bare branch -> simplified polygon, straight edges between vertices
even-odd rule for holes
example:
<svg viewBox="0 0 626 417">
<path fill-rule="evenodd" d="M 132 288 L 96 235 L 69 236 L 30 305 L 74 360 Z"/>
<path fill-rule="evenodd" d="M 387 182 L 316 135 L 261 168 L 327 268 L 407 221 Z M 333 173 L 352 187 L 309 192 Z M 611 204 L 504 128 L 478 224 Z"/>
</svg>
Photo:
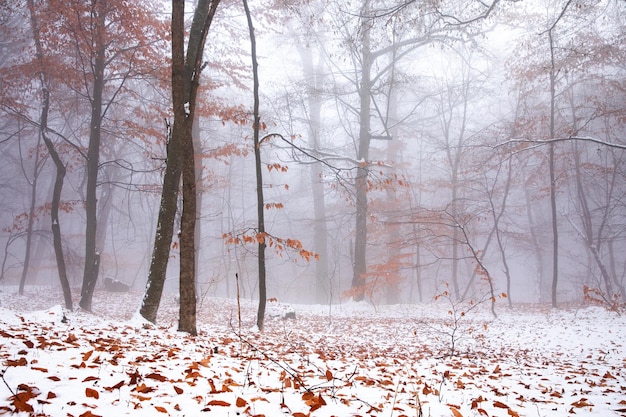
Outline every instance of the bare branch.
<svg viewBox="0 0 626 417">
<path fill-rule="evenodd" d="M 539 34 L 542 35 L 552 31 L 563 17 L 567 9 L 572 2 L 572 0 L 568 0 L 568 1 L 565 5 L 561 11 L 559 15 L 553 23 L 548 29 L 541 33 Z"/>
<path fill-rule="evenodd" d="M 568 137 L 556 138 L 543 140 L 523 139 L 512 139 L 492 146 L 492 148 L 497 148 L 508 145 L 515 144 L 530 144 L 539 146 L 558 142 L 562 142 L 574 140 L 596 143 L 597 144 L 611 148 L 626 150 L 626 145 L 612 142 L 605 141 L 597 138 L 592 137 L 574 136 L 570 136 Z"/>
</svg>

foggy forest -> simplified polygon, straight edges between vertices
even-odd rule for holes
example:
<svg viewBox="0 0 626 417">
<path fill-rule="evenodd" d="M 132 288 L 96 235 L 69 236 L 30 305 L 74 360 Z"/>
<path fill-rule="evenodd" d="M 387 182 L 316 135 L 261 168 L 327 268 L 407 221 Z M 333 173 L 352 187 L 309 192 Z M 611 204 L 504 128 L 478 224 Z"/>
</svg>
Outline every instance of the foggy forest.
<svg viewBox="0 0 626 417">
<path fill-rule="evenodd" d="M 626 415 L 623 344 L 626 286 L 626 2 L 620 0 L 72 0 L 6 0 L 0 3 L 0 278 L 2 415 L 227 415 L 277 415 L 308 416 L 355 415 L 415 416 Z"/>
<path fill-rule="evenodd" d="M 265 297 L 298 303 L 329 304 L 352 298 L 377 304 L 420 303 L 448 290 L 456 300 L 506 293 L 506 303 L 567 303 L 591 296 L 612 304 L 626 295 L 625 163 L 624 3 L 617 1 L 577 2 L 507 1 L 483 2 L 269 1 L 250 11 L 255 50 L 253 71 L 248 23 L 241 2 L 208 2 L 205 39 L 195 69 L 189 53 L 174 55 L 168 3 L 115 1 L 71 3 L 25 1 L 7 2 L 2 6 L 1 131 L 1 281 L 5 283 L 61 285 L 81 288 L 80 306 L 89 310 L 91 293 L 112 280 L 142 291 L 162 260 L 164 293 L 178 292 L 182 280 L 193 282 L 196 294 L 231 297 L 258 298 L 261 267 Z M 173 70 L 178 57 L 185 72 L 197 74 L 192 116 L 185 97 L 186 118 L 193 117 L 191 136 L 193 177 L 195 213 L 192 233 L 184 224 L 185 179 L 167 185 L 177 110 L 172 103 Z M 159 222 L 168 193 L 174 203 L 169 229 Z M 187 7 L 182 24 L 189 33 L 195 9 Z M 184 267 L 187 252 L 194 252 L 191 267 Z"/>
</svg>

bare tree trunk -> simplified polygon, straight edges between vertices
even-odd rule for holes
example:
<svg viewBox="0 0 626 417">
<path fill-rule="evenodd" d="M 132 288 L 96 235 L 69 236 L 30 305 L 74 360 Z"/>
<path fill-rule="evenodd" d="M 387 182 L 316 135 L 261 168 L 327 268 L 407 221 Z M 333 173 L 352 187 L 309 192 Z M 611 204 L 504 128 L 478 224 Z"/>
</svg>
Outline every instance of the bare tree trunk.
<svg viewBox="0 0 626 417">
<path fill-rule="evenodd" d="M 398 113 L 398 98 L 395 84 L 395 65 L 390 72 L 388 95 L 388 113 L 385 128 L 390 140 L 387 142 L 387 158 L 392 164 L 398 161 L 401 146 L 398 137 L 399 132 L 398 125 L 399 120 Z M 385 284 L 386 290 L 386 303 L 390 305 L 396 304 L 400 302 L 400 282 L 401 270 L 397 267 L 388 272 L 392 274 Z M 400 250 L 394 242 L 397 238 L 399 231 L 399 227 L 389 224 L 386 231 L 387 237 L 387 264 L 392 265 L 396 264 L 400 254 Z M 397 200 L 397 194 L 394 186 L 386 188 L 387 200 L 393 204 Z M 396 62 L 397 58 L 395 49 L 392 58 L 392 62 Z M 394 167 L 392 172 L 397 172 Z"/>
<path fill-rule="evenodd" d="M 615 237 L 610 237 L 608 240 L 607 245 L 609 256 L 609 263 L 610 273 L 613 278 L 613 281 L 618 289 L 621 295 L 622 300 L 626 300 L 626 288 L 623 283 L 623 276 L 621 280 L 620 280 L 617 273 L 616 264 L 616 259 L 615 254 L 614 243 Z"/>
<path fill-rule="evenodd" d="M 416 263 L 415 268 L 415 281 L 417 286 L 418 296 L 418 300 L 421 304 L 423 301 L 422 274 L 421 273 L 421 246 L 418 242 L 415 246 L 415 259 Z M 413 227 L 415 236 L 417 234 L 416 229 L 417 227 L 414 223 Z"/>
<path fill-rule="evenodd" d="M 543 290 L 542 290 L 544 279 L 544 266 L 543 251 L 539 244 L 537 233 L 537 228 L 532 208 L 532 200 L 529 189 L 530 184 L 527 180 L 524 185 L 526 209 L 528 220 L 530 234 L 533 250 L 536 260 L 537 266 L 536 264 L 537 273 L 534 282 L 535 282 L 536 300 L 538 302 L 542 302 Z"/>
<path fill-rule="evenodd" d="M 167 159 L 163 182 L 162 193 L 153 250 L 146 289 L 140 310 L 141 316 L 155 324 L 164 286 L 170 250 L 174 232 L 174 226 L 177 208 L 181 174 L 181 148 L 179 144 L 179 135 L 168 134 L 169 138 L 167 149 Z"/>
<path fill-rule="evenodd" d="M 443 111 L 441 116 L 443 120 L 444 130 L 444 135 L 446 143 L 446 153 L 451 172 L 450 182 L 451 190 L 451 207 L 455 217 L 459 216 L 462 211 L 460 204 L 461 200 L 459 194 L 461 187 L 460 173 L 464 148 L 465 132 L 467 120 L 467 113 L 469 102 L 469 89 L 472 81 L 469 77 L 469 71 L 465 68 L 463 69 L 462 100 L 462 116 L 460 121 L 459 132 L 454 144 L 451 143 L 452 139 L 451 125 L 454 118 L 454 112 L 455 102 L 448 97 L 449 115 L 446 121 Z M 454 227 L 452 241 L 452 280 L 454 296 L 457 301 L 462 299 L 465 295 L 461 296 L 460 292 L 459 277 L 459 265 L 461 256 L 460 251 L 461 247 L 459 229 Z M 469 290 L 470 285 L 466 286 Z"/>
<path fill-rule="evenodd" d="M 94 75 L 92 96 L 90 100 L 91 107 L 90 134 L 87 155 L 87 179 L 85 208 L 86 212 L 85 261 L 81 297 L 79 304 L 81 308 L 87 311 L 92 311 L 92 300 L 98 276 L 99 256 L 96 246 L 97 220 L 97 183 L 99 167 L 104 81 L 104 71 L 106 64 L 105 56 L 106 44 L 105 34 L 106 16 L 103 5 L 98 1 L 94 7 L 95 13 L 94 65 L 93 70 Z"/>
<path fill-rule="evenodd" d="M 577 144 L 574 144 L 574 157 L 577 195 L 580 209 L 580 217 L 582 225 L 582 230 L 578 230 L 581 237 L 585 243 L 585 245 L 592 255 L 595 262 L 599 269 L 604 282 L 607 299 L 612 299 L 614 292 L 610 275 L 606 266 L 604 263 L 600 254 L 601 238 L 601 230 L 598 231 L 598 237 L 594 243 L 594 235 L 592 214 L 588 204 L 587 197 L 582 180 L 582 173 L 580 159 L 580 153 Z M 606 217 L 608 214 L 605 210 L 604 215 L 605 217 L 602 223 L 606 223 Z"/>
<path fill-rule="evenodd" d="M 42 108 L 40 118 L 40 132 L 49 153 L 55 165 L 56 171 L 51 207 L 51 228 L 53 236 L 53 243 L 59 277 L 64 296 L 65 305 L 68 310 L 73 310 L 73 305 L 70 286 L 68 279 L 63 250 L 59 217 L 59 207 L 66 169 L 47 133 L 48 117 L 50 105 L 50 93 L 48 87 L 47 73 L 43 69 L 43 51 L 40 40 L 40 34 L 38 25 L 38 21 L 35 14 L 34 0 L 28 0 L 27 4 L 30 14 L 31 28 L 33 35 L 37 60 L 40 67 L 40 81 L 42 89 Z"/>
<path fill-rule="evenodd" d="M 360 107 L 359 112 L 359 138 L 357 158 L 359 162 L 357 169 L 355 182 L 356 206 L 356 215 L 353 270 L 352 284 L 353 300 L 362 301 L 365 297 L 365 291 L 367 267 L 367 240 L 368 236 L 367 229 L 368 205 L 369 150 L 371 137 L 370 133 L 371 113 L 371 69 L 372 61 L 370 47 L 370 29 L 371 23 L 368 18 L 369 12 L 369 1 L 366 0 L 362 11 L 361 30 L 362 30 L 361 79 L 359 90 Z"/>
<path fill-rule="evenodd" d="M 196 173 L 192 132 L 193 117 L 189 116 L 184 120 L 183 138 L 181 138 L 182 152 L 182 185 L 183 205 L 181 223 L 180 248 L 180 265 L 179 288 L 180 293 L 179 322 L 178 330 L 193 335 L 197 335 L 196 322 L 196 281 L 195 277 L 196 267 L 195 246 L 196 214 Z"/>
<path fill-rule="evenodd" d="M 260 122 L 259 107 L 259 90 L 258 67 L 256 52 L 256 41 L 253 24 L 247 0 L 243 0 L 249 31 L 251 47 L 251 53 L 253 77 L 253 94 L 254 98 L 253 113 L 253 122 L 254 148 L 256 175 L 257 199 L 257 215 L 258 255 L 259 293 L 259 302 L 257 314 L 257 326 L 260 331 L 263 331 L 264 317 L 267 297 L 266 282 L 266 276 L 265 253 L 266 245 L 265 241 L 264 204 L 261 152 L 260 148 L 261 144 L 259 137 Z"/>
<path fill-rule="evenodd" d="M 319 304 L 328 303 L 332 295 L 329 286 L 328 232 L 326 220 L 326 210 L 323 177 L 323 170 L 320 164 L 312 164 L 310 174 L 314 216 L 314 232 L 315 252 L 320 256 L 315 265 L 315 302 Z M 311 149 L 316 150 L 320 148 L 321 106 L 321 92 L 323 72 L 323 59 L 319 56 L 317 66 L 313 62 L 313 56 L 311 48 L 299 48 L 303 64 L 304 75 L 307 83 L 307 96 L 309 111 L 308 125 L 309 131 L 309 145 Z"/>
<path fill-rule="evenodd" d="M 556 182 L 554 142 L 549 144 L 549 161 L 551 217 L 553 244 L 553 257 L 552 280 L 551 302 L 553 309 L 557 307 L 558 274 L 559 270 L 558 264 L 559 258 L 559 240 L 556 195 L 557 180 Z M 554 46 L 552 34 L 552 30 L 548 30 L 548 34 L 551 59 L 550 78 L 550 138 L 554 138 L 555 134 L 555 114 L 556 110 L 555 106 L 556 94 L 556 73 L 554 51 Z"/>
<path fill-rule="evenodd" d="M 476 249 L 471 241 L 465 225 L 458 222 L 453 218 L 457 228 L 463 237 L 463 244 L 465 244 L 470 251 L 473 257 L 477 264 L 477 268 L 487 281 L 489 286 L 490 297 L 491 305 L 491 311 L 494 318 L 497 318 L 497 314 L 495 310 L 496 297 L 493 279 L 486 266 L 483 262 L 480 253 Z"/>
<path fill-rule="evenodd" d="M 201 294 L 203 290 L 199 287 L 201 274 L 200 267 L 200 254 L 202 231 L 202 211 L 203 193 L 205 189 L 203 182 L 203 165 L 201 157 L 203 150 L 200 135 L 200 119 L 198 113 L 195 113 L 192 128 L 192 139 L 194 151 L 195 174 L 196 182 L 196 211 L 195 234 L 194 252 L 196 257 L 195 268 L 196 291 Z"/>
<path fill-rule="evenodd" d="M 26 240 L 24 260 L 23 264 L 21 277 L 18 291 L 21 296 L 24 292 L 24 288 L 28 275 L 30 263 L 33 232 L 35 215 L 35 211 L 37 196 L 37 190 L 39 171 L 39 147 L 41 143 L 42 134 L 41 127 L 38 133 L 38 138 L 36 147 L 32 181 L 28 181 L 28 176 L 23 166 L 23 172 L 27 181 L 30 182 L 30 203 L 26 233 Z M 44 117 L 42 113 L 40 120 Z"/>
<path fill-rule="evenodd" d="M 113 204 L 112 200 L 113 196 L 114 188 L 112 184 L 117 176 L 119 171 L 117 171 L 118 168 L 108 164 L 100 173 L 101 182 L 99 186 L 100 190 L 97 207 L 97 211 L 98 215 L 97 219 L 96 248 L 104 248 L 106 244 L 108 233 L 107 233 L 111 211 Z"/>
<path fill-rule="evenodd" d="M 496 216 L 496 211 L 493 202 L 493 192 L 490 196 L 491 211 L 494 218 L 494 228 L 500 254 L 503 265 L 506 278 L 506 290 L 509 307 L 512 308 L 511 279 L 511 275 L 509 266 L 507 260 L 507 258 L 500 227 L 500 221 L 503 214 L 504 214 L 509 194 L 512 176 L 512 164 L 510 158 L 507 162 L 508 165 L 507 170 L 507 176 L 505 186 L 503 193 L 501 206 L 498 214 Z"/>
<path fill-rule="evenodd" d="M 174 113 L 174 121 L 168 148 L 168 155 L 152 259 L 146 290 L 140 311 L 141 316 L 155 323 L 165 280 L 174 225 L 181 174 L 183 178 L 183 218 L 181 222 L 180 297 L 179 330 L 196 335 L 195 257 L 196 183 L 192 131 L 198 89 L 202 67 L 202 56 L 207 35 L 220 0 L 199 0 L 195 9 L 185 56 L 184 0 L 172 0 L 172 98 Z"/>
</svg>

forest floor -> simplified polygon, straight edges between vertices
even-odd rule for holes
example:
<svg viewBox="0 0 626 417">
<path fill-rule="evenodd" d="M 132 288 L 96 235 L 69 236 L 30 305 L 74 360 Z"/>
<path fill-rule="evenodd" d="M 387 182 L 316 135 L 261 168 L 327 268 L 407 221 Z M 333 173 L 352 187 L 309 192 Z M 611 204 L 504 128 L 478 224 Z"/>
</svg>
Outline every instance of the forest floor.
<svg viewBox="0 0 626 417">
<path fill-rule="evenodd" d="M 477 305 L 452 303 L 447 298 L 421 305 L 376 306 L 351 302 L 330 306 L 285 305 L 269 301 L 264 332 L 254 331 L 256 304 L 250 301 L 241 301 L 241 324 L 236 300 L 208 298 L 201 301 L 198 316 L 199 336 L 193 337 L 176 332 L 177 305 L 173 296 L 164 298 L 156 327 L 138 318 L 136 314 L 142 294 L 95 292 L 93 313 L 62 310 L 62 296 L 59 288 L 27 287 L 24 295 L 17 295 L 17 287 L 0 285 L 0 415 L 33 416 L 268 416 L 382 416 L 386 417 L 493 416 L 626 416 L 626 317 L 595 306 L 572 306 L 556 310 L 541 306 L 507 306 L 505 299 L 497 302 L 498 319 L 491 315 L 488 303 Z M 283 319 L 286 312 L 295 312 L 295 318 Z"/>
</svg>

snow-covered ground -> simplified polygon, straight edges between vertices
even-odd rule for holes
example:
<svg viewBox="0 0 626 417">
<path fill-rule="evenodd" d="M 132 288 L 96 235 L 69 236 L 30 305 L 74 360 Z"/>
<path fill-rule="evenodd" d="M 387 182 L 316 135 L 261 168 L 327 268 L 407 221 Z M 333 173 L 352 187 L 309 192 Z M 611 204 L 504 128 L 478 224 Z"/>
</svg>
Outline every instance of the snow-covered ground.
<svg viewBox="0 0 626 417">
<path fill-rule="evenodd" d="M 0 286 L 0 414 L 24 416 L 204 416 L 425 416 L 626 416 L 626 318 L 598 307 L 582 306 L 556 310 L 534 306 L 518 306 L 510 310 L 503 299 L 497 302 L 498 319 L 493 318 L 486 303 L 469 311 L 469 305 L 451 303 L 446 299 L 418 306 L 373 306 L 359 302 L 331 306 L 287 306 L 270 301 L 264 332 L 252 332 L 256 314 L 254 302 L 242 301 L 240 328 L 236 300 L 202 299 L 198 319 L 199 337 L 176 333 L 177 306 L 173 297 L 164 298 L 156 327 L 135 317 L 142 294 L 95 292 L 94 314 L 63 311 L 60 289 L 27 286 L 25 295 L 19 296 L 15 287 Z M 295 318 L 283 319 L 284 313 L 294 311 Z"/>
</svg>

